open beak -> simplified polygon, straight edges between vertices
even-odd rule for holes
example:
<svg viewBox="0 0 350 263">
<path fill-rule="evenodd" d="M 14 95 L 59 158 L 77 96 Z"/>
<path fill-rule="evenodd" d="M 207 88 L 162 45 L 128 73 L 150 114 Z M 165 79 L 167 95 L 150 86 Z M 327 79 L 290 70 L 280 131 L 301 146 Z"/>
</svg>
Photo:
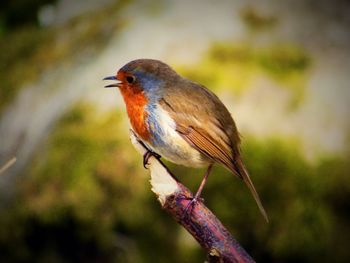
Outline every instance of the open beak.
<svg viewBox="0 0 350 263">
<path fill-rule="evenodd" d="M 115 83 L 113 84 L 112 84 L 104 86 L 105 88 L 118 87 L 120 86 L 120 83 Z M 108 76 L 110 77 L 106 77 L 102 80 L 116 80 L 117 82 L 117 78 L 114 76 Z"/>
</svg>

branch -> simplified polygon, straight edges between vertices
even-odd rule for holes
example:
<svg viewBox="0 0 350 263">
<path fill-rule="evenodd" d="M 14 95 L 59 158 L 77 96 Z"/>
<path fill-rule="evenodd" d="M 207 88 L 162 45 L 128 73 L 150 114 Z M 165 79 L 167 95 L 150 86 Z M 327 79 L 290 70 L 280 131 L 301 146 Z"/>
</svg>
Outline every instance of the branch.
<svg viewBox="0 0 350 263">
<path fill-rule="evenodd" d="M 185 212 L 187 206 L 193 197 L 193 194 L 183 185 L 182 185 L 161 161 L 151 156 L 148 161 L 151 174 L 151 178 L 150 182 L 152 187 L 152 191 L 157 195 L 162 207 L 197 240 L 200 245 L 206 250 L 210 262 L 255 262 L 233 237 L 211 211 L 204 205 L 202 201 L 199 201 Z M 138 139 L 135 133 L 131 131 L 130 139 L 134 146 L 142 155 L 146 153 L 147 149 L 143 143 Z"/>
<path fill-rule="evenodd" d="M 16 157 L 14 157 L 12 158 L 5 163 L 1 168 L 0 166 L 0 175 L 3 173 L 13 165 L 16 161 Z"/>
</svg>

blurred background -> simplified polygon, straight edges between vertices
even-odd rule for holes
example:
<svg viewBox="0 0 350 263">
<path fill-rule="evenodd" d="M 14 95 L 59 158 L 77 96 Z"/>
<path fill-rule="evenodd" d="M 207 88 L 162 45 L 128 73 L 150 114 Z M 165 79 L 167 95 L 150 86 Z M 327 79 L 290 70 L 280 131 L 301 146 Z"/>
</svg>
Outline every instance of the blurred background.
<svg viewBox="0 0 350 263">
<path fill-rule="evenodd" d="M 196 242 L 163 211 L 150 189 L 148 173 L 142 166 L 142 158 L 129 142 L 129 125 L 119 90 L 103 89 L 102 77 L 112 75 L 128 61 L 139 58 L 153 58 L 162 60 L 187 77 L 203 84 L 218 94 L 230 110 L 243 137 L 242 148 L 245 162 L 270 218 L 270 223 L 266 224 L 247 188 L 223 168 L 216 167 L 203 192 L 206 203 L 249 253 L 259 262 L 349 262 L 350 256 L 350 162 L 349 140 L 350 74 L 350 2 L 345 0 L 265 1 L 252 0 L 220 1 L 207 0 L 203 1 L 27 0 L 13 0 L 0 2 L 0 167 L 15 155 L 19 161 L 0 176 L 0 262 L 204 262 L 205 254 Z M 172 171 L 193 191 L 197 189 L 204 171 L 168 164 Z"/>
</svg>

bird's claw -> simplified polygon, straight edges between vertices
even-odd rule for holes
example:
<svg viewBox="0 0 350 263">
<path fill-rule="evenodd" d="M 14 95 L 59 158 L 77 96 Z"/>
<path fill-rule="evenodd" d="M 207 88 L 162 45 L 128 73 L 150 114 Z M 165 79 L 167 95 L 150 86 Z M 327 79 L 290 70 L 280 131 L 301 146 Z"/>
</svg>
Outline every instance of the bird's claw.
<svg viewBox="0 0 350 263">
<path fill-rule="evenodd" d="M 183 199 L 186 200 L 190 200 L 190 201 L 186 206 L 184 210 L 182 218 L 184 219 L 187 216 L 191 214 L 194 207 L 198 202 L 204 203 L 204 199 L 200 197 L 190 197 L 184 196 Z"/>
<path fill-rule="evenodd" d="M 155 157 L 156 159 L 160 159 L 161 157 L 160 155 L 150 150 L 146 150 L 148 151 L 143 155 L 143 165 L 145 169 L 147 169 L 148 161 L 151 156 Z"/>
</svg>

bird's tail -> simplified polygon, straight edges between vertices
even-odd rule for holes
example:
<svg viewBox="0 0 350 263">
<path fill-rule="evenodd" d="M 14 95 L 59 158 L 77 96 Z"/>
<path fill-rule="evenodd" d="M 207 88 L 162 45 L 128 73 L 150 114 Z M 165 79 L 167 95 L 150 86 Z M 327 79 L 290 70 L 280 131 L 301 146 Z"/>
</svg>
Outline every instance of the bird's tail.
<svg viewBox="0 0 350 263">
<path fill-rule="evenodd" d="M 257 192 L 243 163 L 240 158 L 237 158 L 235 165 L 236 170 L 234 172 L 239 174 L 239 175 L 241 178 L 245 183 L 251 192 L 257 204 L 259 209 L 266 221 L 267 222 L 269 222 L 269 220 L 266 212 L 263 206 L 259 196 Z"/>
</svg>

